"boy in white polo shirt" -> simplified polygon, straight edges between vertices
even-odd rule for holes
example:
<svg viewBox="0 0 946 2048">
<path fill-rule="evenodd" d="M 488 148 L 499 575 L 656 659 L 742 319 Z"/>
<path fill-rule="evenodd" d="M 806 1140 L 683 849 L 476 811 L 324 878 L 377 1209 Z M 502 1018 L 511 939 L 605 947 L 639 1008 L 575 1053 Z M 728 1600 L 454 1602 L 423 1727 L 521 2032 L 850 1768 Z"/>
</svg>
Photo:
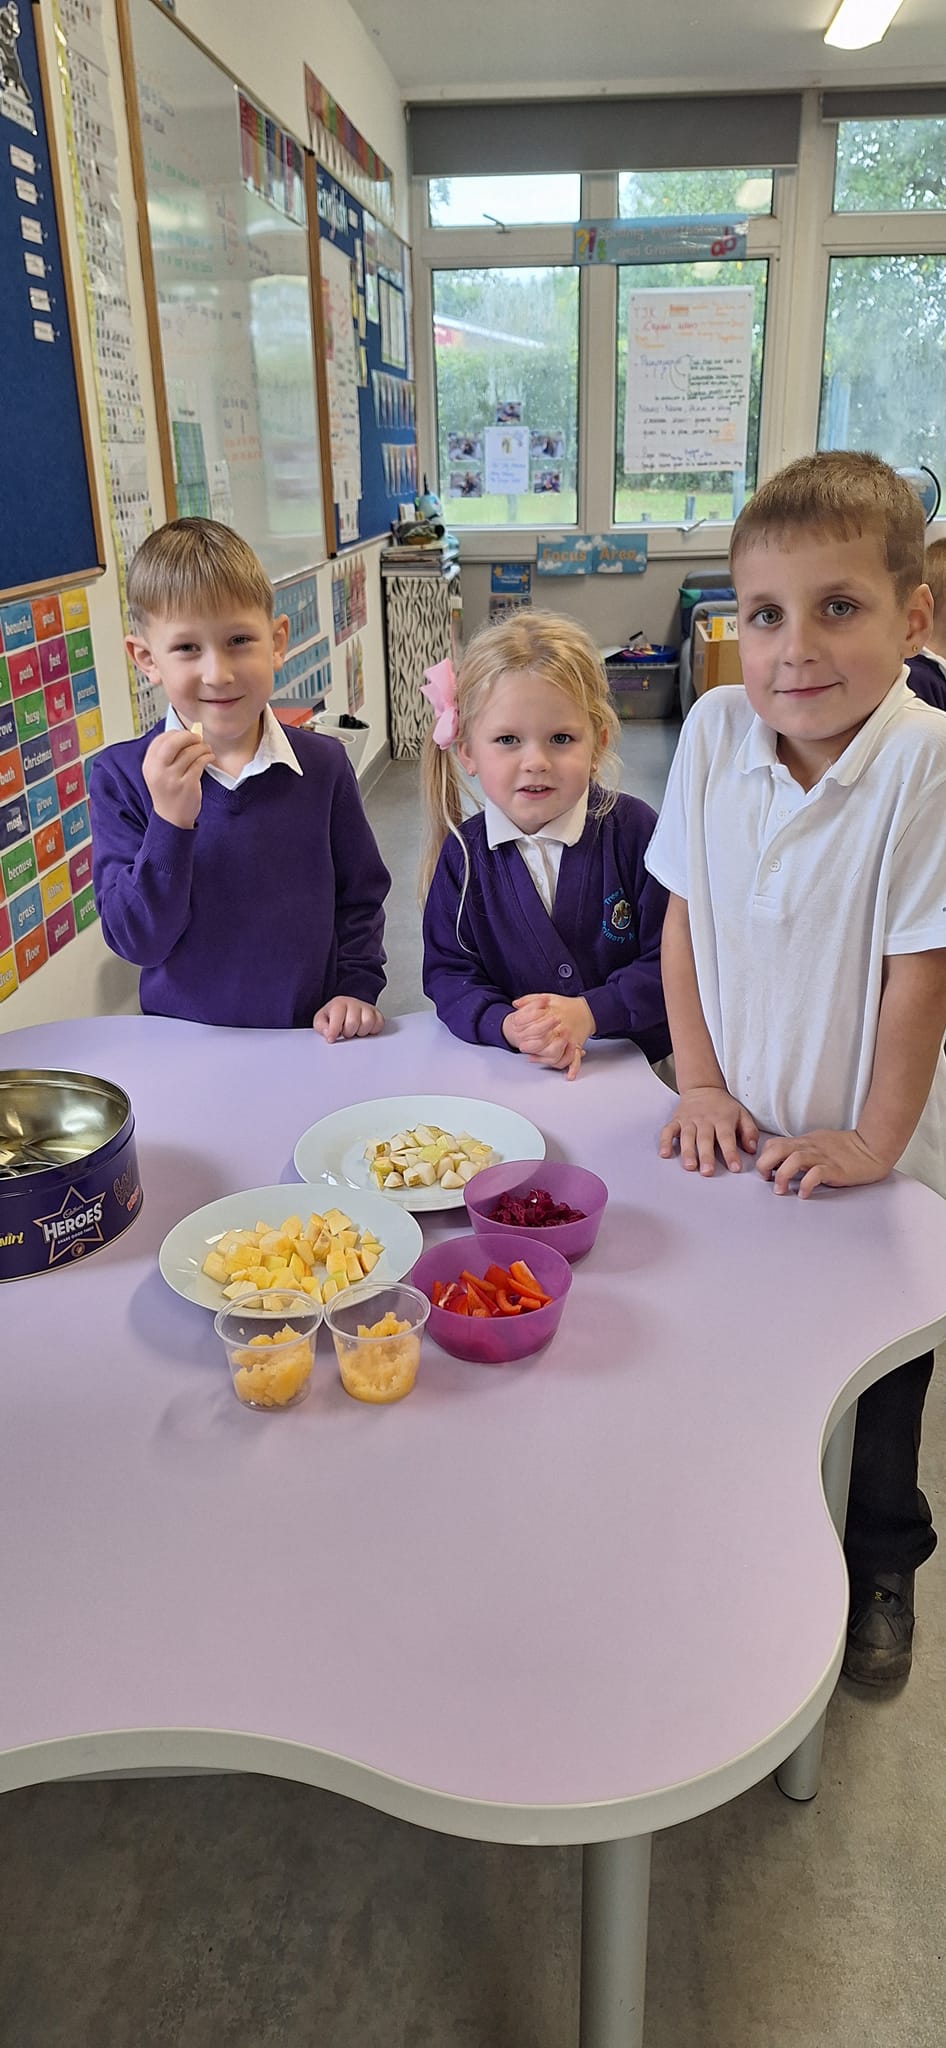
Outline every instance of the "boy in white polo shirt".
<svg viewBox="0 0 946 2048">
<path fill-rule="evenodd" d="M 875 456 L 833 451 L 794 462 L 758 490 L 735 524 L 731 551 L 745 689 L 717 688 L 701 698 L 685 723 L 646 866 L 672 892 L 663 933 L 662 971 L 681 1099 L 660 1137 L 663 1157 L 678 1149 L 685 1169 L 712 1175 L 717 1149 L 732 1172 L 747 1153 L 778 1194 L 878 1182 L 895 1166 L 946 1194 L 946 720 L 909 692 L 905 664 L 930 631 L 931 598 L 923 579 L 923 516 L 912 488 Z M 933 1361 L 929 1353 L 884 1378 L 859 1401 L 845 1547 L 852 1587 L 845 1673 L 866 1685 L 905 1677 L 912 1659 L 914 1572 L 936 1546 L 929 1507 L 916 1482 L 921 1418 Z"/>
</svg>

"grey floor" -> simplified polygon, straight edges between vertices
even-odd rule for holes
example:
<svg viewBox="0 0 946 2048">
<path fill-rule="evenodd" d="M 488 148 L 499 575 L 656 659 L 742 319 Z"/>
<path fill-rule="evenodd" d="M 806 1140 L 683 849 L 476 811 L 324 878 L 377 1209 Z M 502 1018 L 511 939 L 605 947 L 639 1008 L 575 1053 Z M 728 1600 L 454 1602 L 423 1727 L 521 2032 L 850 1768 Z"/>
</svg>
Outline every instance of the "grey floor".
<svg viewBox="0 0 946 2048">
<path fill-rule="evenodd" d="M 249 1777 L 42 1786 L 0 1798 L 0 2048 L 395 2048 L 577 2048 L 580 1853 L 508 1850 L 440 1838 L 307 1788 Z M 647 2048 L 943 2048 L 946 2041 L 946 1544 L 920 1576 L 917 1663 L 907 1687 L 879 1701 L 841 1685 L 831 1708 L 821 1793 L 809 1807 L 792 1806 L 769 1780 L 721 1810 L 660 1836 L 655 1847 L 647 2010 Z M 369 811 L 396 881 L 389 927 L 391 1013 L 419 1006 L 416 904 L 417 770 L 396 763 L 371 795 Z M 626 786 L 657 802 L 674 740 L 673 728 L 629 726 L 623 732 Z M 924 1482 L 946 1523 L 946 1393 L 933 1381 L 924 1440 Z M 715 1583 L 709 1559 L 692 1597 L 714 1603 L 726 1629 L 726 1585 Z M 640 1626 L 647 1626 L 648 1587 L 642 1585 Z"/>
</svg>

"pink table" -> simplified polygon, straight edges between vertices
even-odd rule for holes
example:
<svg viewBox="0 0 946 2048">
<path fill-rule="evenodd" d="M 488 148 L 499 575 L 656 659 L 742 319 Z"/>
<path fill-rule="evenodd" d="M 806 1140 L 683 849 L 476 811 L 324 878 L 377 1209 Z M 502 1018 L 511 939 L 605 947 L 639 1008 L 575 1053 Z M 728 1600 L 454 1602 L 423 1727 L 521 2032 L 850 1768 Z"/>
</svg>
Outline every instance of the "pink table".
<svg viewBox="0 0 946 2048">
<path fill-rule="evenodd" d="M 641 2041 L 650 1833 L 727 1801 L 783 1762 L 816 1728 L 840 1669 L 847 1579 L 819 1477 L 822 1448 L 861 1387 L 946 1334 L 945 1209 L 931 1192 L 898 1178 L 863 1192 L 781 1202 L 752 1174 L 704 1183 L 657 1159 L 654 1140 L 668 1096 L 633 1049 L 596 1049 L 574 1087 L 502 1052 L 465 1048 L 426 1015 L 399 1019 L 375 1042 L 328 1048 L 311 1035 L 215 1031 L 154 1019 L 95 1019 L 6 1035 L 3 1064 L 66 1066 L 109 1076 L 129 1090 L 136 1112 L 145 1203 L 125 1238 L 80 1267 L 2 1291 L 0 1789 L 101 1771 L 206 1768 L 269 1773 L 330 1788 L 422 1825 L 487 1841 L 585 1844 L 582 2048 L 630 2048 Z M 324 1335 L 315 1392 L 296 1414 L 258 1418 L 235 1403 L 209 1315 L 170 1294 L 157 1273 L 156 1249 L 172 1222 L 218 1194 L 287 1177 L 298 1133 L 332 1106 L 417 1088 L 503 1100 L 534 1118 L 556 1153 L 594 1166 L 612 1198 L 595 1252 L 579 1269 L 559 1339 L 538 1361 L 495 1372 L 451 1361 L 429 1344 L 416 1393 L 393 1409 L 365 1409 L 344 1396 Z M 843 1506 L 844 1454 L 833 1488 Z"/>
</svg>

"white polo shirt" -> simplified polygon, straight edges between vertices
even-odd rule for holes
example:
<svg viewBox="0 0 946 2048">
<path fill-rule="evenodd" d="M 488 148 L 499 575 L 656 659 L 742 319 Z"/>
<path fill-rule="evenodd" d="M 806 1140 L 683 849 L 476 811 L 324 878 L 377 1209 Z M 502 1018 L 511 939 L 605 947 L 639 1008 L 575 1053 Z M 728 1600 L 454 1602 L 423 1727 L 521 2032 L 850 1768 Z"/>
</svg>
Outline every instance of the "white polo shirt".
<svg viewBox="0 0 946 2048">
<path fill-rule="evenodd" d="M 815 1128 L 854 1128 L 871 1084 L 884 957 L 946 947 L 946 719 L 907 689 L 905 668 L 881 704 L 812 791 L 805 792 L 776 757 L 777 734 L 755 715 L 742 688 L 716 688 L 698 701 L 683 727 L 646 865 L 662 884 L 687 901 L 703 1013 L 728 1087 L 767 1131 L 796 1136 Z M 941 1053 L 929 1099 L 899 1168 L 946 1195 L 946 1060 Z"/>
</svg>

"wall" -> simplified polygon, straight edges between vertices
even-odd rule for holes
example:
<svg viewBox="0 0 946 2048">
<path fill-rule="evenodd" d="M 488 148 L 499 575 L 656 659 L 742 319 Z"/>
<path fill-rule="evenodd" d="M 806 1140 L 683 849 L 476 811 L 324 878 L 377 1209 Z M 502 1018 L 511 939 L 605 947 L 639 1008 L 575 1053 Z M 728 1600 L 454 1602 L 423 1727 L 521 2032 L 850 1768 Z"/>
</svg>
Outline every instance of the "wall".
<svg viewBox="0 0 946 2048">
<path fill-rule="evenodd" d="M 539 578 L 533 563 L 532 602 L 543 609 L 561 611 L 584 624 L 601 647 L 619 645 L 639 629 L 654 643 L 679 642 L 678 592 L 688 566 L 723 571 L 726 559 L 709 552 L 702 558 L 657 560 L 640 576 Z M 461 545 L 464 639 L 488 616 L 490 588 L 490 563 L 464 559 Z M 498 549 L 496 559 L 513 558 L 508 548 Z"/>
<path fill-rule="evenodd" d="M 399 231 L 408 233 L 406 133 L 399 91 L 375 44 L 345 0 L 279 0 L 278 33 L 272 33 L 258 5 L 248 0 L 179 0 L 178 16 L 302 141 L 307 141 L 303 70 L 306 60 L 393 169 L 400 204 Z M 66 947 L 0 1007 L 0 1032 L 68 1016 L 134 1010 L 138 974 L 107 952 L 97 924 Z M 133 192 L 113 0 L 102 0 L 119 162 L 120 194 L 133 317 L 148 425 L 148 467 L 155 520 L 164 517 L 164 509 Z M 88 590 L 106 741 L 111 743 L 131 736 L 132 723 L 117 575 L 110 532 L 106 531 L 107 573 Z M 373 728 L 365 770 L 386 747 L 388 731 L 377 546 L 365 550 L 369 563 L 369 625 L 361 634 L 365 654 L 366 702 L 363 714 Z M 53 90 L 54 120 L 67 216 L 65 241 L 77 288 L 80 355 L 92 428 L 97 489 L 104 510 L 104 478 L 97 435 L 97 415 L 60 94 Z M 346 710 L 345 645 L 334 655 L 330 710 Z M 322 629 L 331 633 L 331 571 L 327 566 L 318 575 Z M 41 0 L 46 51 L 56 50 L 52 0 Z"/>
</svg>

